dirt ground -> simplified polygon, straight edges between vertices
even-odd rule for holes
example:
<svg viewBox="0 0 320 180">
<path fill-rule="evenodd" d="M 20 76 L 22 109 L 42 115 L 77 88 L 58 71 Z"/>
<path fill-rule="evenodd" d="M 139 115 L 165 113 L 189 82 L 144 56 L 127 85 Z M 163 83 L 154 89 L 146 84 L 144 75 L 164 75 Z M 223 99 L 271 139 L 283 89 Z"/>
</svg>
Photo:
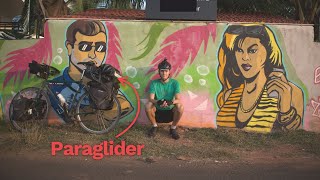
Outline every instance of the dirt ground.
<svg viewBox="0 0 320 180">
<path fill-rule="evenodd" d="M 98 161 L 87 157 L 66 157 L 60 156 L 52 157 L 48 151 L 37 151 L 39 152 L 1 153 L 0 158 L 0 179 L 55 179 L 77 179 L 81 180 L 94 179 L 197 179 L 290 179 L 320 179 L 320 161 L 310 157 L 300 158 L 289 158 L 273 157 L 263 152 L 254 152 L 255 156 L 234 161 L 203 160 L 187 159 L 180 160 L 176 159 L 171 159 L 155 158 L 151 161 L 141 158 L 117 157 L 106 158 Z"/>
<path fill-rule="evenodd" d="M 123 157 L 119 156 L 115 157 L 106 157 L 101 160 L 95 160 L 87 156 L 82 156 L 64 157 L 61 153 L 56 156 L 51 156 L 51 149 L 26 150 L 0 152 L 0 179 L 6 180 L 23 179 L 69 179 L 83 180 L 94 179 L 190 179 L 291 179 L 320 179 L 320 159 L 307 153 L 289 157 L 281 156 L 291 152 L 299 152 L 294 146 L 285 145 L 271 150 L 259 150 L 247 152 L 238 152 L 243 155 L 238 159 L 234 159 L 216 160 L 211 158 L 205 159 L 198 159 L 180 156 L 175 158 L 155 157 Z M 232 150 L 237 152 L 237 149 Z"/>
<path fill-rule="evenodd" d="M 95 160 L 88 156 L 63 156 L 61 152 L 56 156 L 51 156 L 50 142 L 55 138 L 67 143 L 77 142 L 81 144 L 88 142 L 96 143 L 106 139 L 101 136 L 92 136 L 73 129 L 57 128 L 47 129 L 40 137 L 51 135 L 50 139 L 40 138 L 41 145 L 34 148 L 21 144 L 18 134 L 5 130 L 0 131 L 0 179 L 6 180 L 23 179 L 77 179 L 81 180 L 94 179 L 205 179 L 310 179 L 320 179 L 320 156 L 316 153 L 310 153 L 310 150 L 317 150 L 318 144 L 306 142 L 301 146 L 294 143 L 282 142 L 287 136 L 280 137 L 280 139 L 263 135 L 248 134 L 236 131 L 212 130 L 180 131 L 182 138 L 176 141 L 168 136 L 166 128 L 162 129 L 156 138 L 152 139 L 145 137 L 144 134 L 147 128 L 141 127 L 129 132 L 124 140 L 133 144 L 141 143 L 147 145 L 142 155 L 133 157 L 123 156 L 106 157 L 100 160 Z M 314 139 L 313 141 L 319 140 L 318 134 L 299 132 L 298 136 L 290 133 L 290 137 Z M 223 138 L 224 142 L 217 142 L 217 138 Z M 204 151 L 204 156 L 195 154 Z M 180 148 L 180 152 L 176 151 L 176 146 Z M 258 141 L 263 144 L 257 145 Z M 210 155 L 210 151 L 215 152 Z M 233 140 L 230 144 L 229 140 Z"/>
</svg>

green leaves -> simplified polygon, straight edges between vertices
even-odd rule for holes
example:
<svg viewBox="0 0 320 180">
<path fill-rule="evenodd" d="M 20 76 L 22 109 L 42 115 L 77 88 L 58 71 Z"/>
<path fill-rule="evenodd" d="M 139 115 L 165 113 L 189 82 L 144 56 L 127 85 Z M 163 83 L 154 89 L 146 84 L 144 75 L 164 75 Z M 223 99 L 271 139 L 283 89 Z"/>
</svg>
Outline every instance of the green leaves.
<svg viewBox="0 0 320 180">
<path fill-rule="evenodd" d="M 0 50 L 2 46 L 5 41 L 6 40 L 0 40 Z"/>
<path fill-rule="evenodd" d="M 318 0 L 266 0 L 225 0 L 223 1 L 218 1 L 218 11 L 229 12 L 233 12 L 256 13 L 264 13 L 272 15 L 280 15 L 287 18 L 295 19 L 299 19 L 303 23 L 314 23 L 316 16 L 320 14 L 320 1 Z"/>
<path fill-rule="evenodd" d="M 131 59 L 132 60 L 138 60 L 143 58 L 149 54 L 150 52 L 155 46 L 159 38 L 159 37 L 164 29 L 170 24 L 167 23 L 156 23 L 152 25 L 149 32 L 145 38 L 138 44 L 138 46 L 145 42 L 148 38 L 148 41 L 144 48 L 144 52 L 140 55 L 136 57 Z"/>
</svg>

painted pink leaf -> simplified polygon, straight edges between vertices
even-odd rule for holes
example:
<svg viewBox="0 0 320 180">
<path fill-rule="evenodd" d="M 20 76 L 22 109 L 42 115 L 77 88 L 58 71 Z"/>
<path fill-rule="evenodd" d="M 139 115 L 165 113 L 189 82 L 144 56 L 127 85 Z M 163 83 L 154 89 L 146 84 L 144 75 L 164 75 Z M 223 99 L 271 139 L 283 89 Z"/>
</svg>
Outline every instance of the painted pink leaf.
<svg viewBox="0 0 320 180">
<path fill-rule="evenodd" d="M 17 77 L 19 78 L 20 82 L 21 82 L 28 71 L 28 75 L 29 75 L 28 68 L 28 64 L 34 60 L 38 62 L 39 63 L 51 64 L 52 58 L 52 48 L 50 34 L 49 30 L 48 23 L 45 23 L 44 27 L 45 33 L 44 31 L 45 38 L 41 39 L 39 39 L 37 43 L 30 47 L 16 50 L 11 52 L 7 54 L 7 58 L 3 61 L 7 64 L 0 68 L 1 71 L 5 69 L 9 68 L 5 76 L 3 87 L 4 88 L 11 79 L 12 78 L 14 78 L 14 84 L 16 83 Z"/>
<path fill-rule="evenodd" d="M 121 53 L 122 49 L 120 43 L 121 40 L 120 39 L 119 33 L 113 22 L 106 22 L 106 26 L 108 30 L 108 47 L 107 54 L 106 63 L 111 65 L 117 69 L 121 72 L 119 61 L 118 57 L 122 58 L 122 54 Z"/>
<path fill-rule="evenodd" d="M 171 64 L 172 68 L 171 73 L 173 77 L 177 76 L 186 65 L 190 57 L 190 64 L 192 64 L 195 59 L 196 55 L 197 55 L 202 43 L 204 43 L 204 54 L 206 51 L 208 42 L 210 35 L 214 42 L 216 35 L 216 25 L 212 23 L 203 26 L 193 26 L 185 28 L 181 30 L 177 31 L 169 36 L 163 41 L 161 45 L 162 49 L 156 54 L 156 56 L 151 63 L 152 67 L 147 73 L 148 74 L 152 72 L 157 71 L 157 65 L 166 57 Z M 157 73 L 150 78 L 153 79 L 159 78 Z"/>
</svg>

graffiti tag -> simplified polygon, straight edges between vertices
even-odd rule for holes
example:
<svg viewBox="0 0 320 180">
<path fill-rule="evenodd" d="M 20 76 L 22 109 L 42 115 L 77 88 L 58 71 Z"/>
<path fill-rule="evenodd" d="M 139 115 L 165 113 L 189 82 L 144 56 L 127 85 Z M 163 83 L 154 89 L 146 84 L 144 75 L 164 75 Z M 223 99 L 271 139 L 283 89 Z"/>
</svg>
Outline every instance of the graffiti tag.
<svg viewBox="0 0 320 180">
<path fill-rule="evenodd" d="M 312 115 L 316 117 L 320 118 L 320 102 L 314 101 L 316 100 L 311 99 L 311 105 L 313 109 L 313 111 Z M 320 97 L 319 96 L 318 101 L 320 101 Z"/>
<path fill-rule="evenodd" d="M 314 82 L 315 84 L 319 84 L 320 82 L 320 65 L 319 67 L 315 69 L 314 78 Z"/>
</svg>

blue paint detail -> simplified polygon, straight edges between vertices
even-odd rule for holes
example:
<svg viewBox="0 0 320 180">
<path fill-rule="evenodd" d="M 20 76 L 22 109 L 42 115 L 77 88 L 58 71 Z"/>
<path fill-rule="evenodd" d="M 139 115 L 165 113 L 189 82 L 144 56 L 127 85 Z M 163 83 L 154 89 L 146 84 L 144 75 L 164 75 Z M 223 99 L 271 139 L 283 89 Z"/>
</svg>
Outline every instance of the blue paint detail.
<svg viewBox="0 0 320 180">
<path fill-rule="evenodd" d="M 79 99 L 84 92 L 83 85 L 82 85 L 75 81 L 71 78 L 68 72 L 69 71 L 69 67 L 65 68 L 62 75 L 57 77 L 52 80 L 56 82 L 61 82 L 65 84 L 63 85 L 54 84 L 50 85 L 50 88 L 55 95 L 60 94 L 65 98 L 67 104 L 71 106 L 68 106 L 69 111 L 72 107 L 71 105 L 73 97 L 75 96 L 76 92 L 70 88 L 76 89 L 74 90 L 82 89 L 81 93 L 78 93 L 76 99 L 79 100 Z M 51 105 L 57 114 L 60 118 L 64 119 L 64 118 L 63 110 L 54 96 L 53 98 L 50 94 L 50 99 Z"/>
</svg>

